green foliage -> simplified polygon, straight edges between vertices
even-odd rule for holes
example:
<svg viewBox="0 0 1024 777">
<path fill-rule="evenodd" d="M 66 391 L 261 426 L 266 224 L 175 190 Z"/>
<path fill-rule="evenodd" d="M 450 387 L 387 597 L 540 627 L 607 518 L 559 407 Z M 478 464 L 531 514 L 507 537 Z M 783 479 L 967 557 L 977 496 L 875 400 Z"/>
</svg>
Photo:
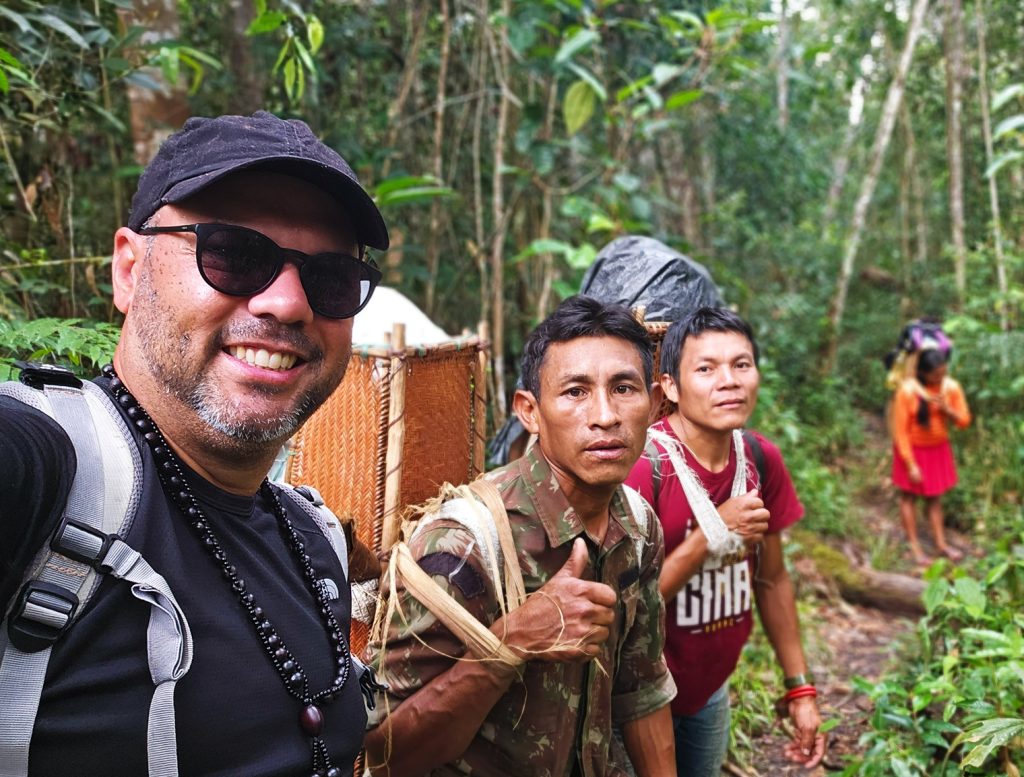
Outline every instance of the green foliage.
<svg viewBox="0 0 1024 777">
<path fill-rule="evenodd" d="M 781 694 L 779 690 L 780 684 L 777 679 L 775 657 L 767 640 L 758 627 L 744 647 L 738 667 L 730 678 L 730 691 L 731 709 L 729 755 L 730 760 L 749 770 L 752 766 L 750 760 L 757 747 L 756 740 L 770 730 L 775 723 L 774 702 Z"/>
<path fill-rule="evenodd" d="M 90 377 L 98 372 L 99 368 L 111 360 L 119 335 L 119 328 L 108 324 L 72 319 L 41 318 L 28 322 L 7 322 L 0 319 L 0 381 L 15 377 L 14 361 L 21 360 L 58 363 L 71 368 L 82 377 Z"/>
<path fill-rule="evenodd" d="M 992 773 L 1006 763 L 1024 763 L 1024 722 L 1019 715 L 1024 706 L 1024 622 L 1019 605 L 1024 595 L 1024 534 L 1019 533 L 1011 540 L 998 543 L 999 552 L 984 560 L 973 574 L 962 568 L 949 569 L 944 561 L 931 567 L 924 599 L 928 614 L 918 623 L 916 651 L 904 662 L 904 668 L 880 683 L 859 682 L 858 689 L 869 696 L 875 704 L 871 730 L 864 735 L 865 756 L 856 760 L 846 774 L 883 775 L 891 758 L 898 758 L 912 774 Z"/>
<path fill-rule="evenodd" d="M 1024 113 L 1017 113 L 1002 118 L 993 130 L 993 141 L 1000 142 L 999 152 L 985 171 L 985 177 L 995 176 L 1006 165 L 1019 165 L 1024 156 L 1024 150 L 1020 147 L 1024 146 Z M 1007 105 L 1015 103 L 1019 107 L 1024 100 L 1024 84 L 1016 83 L 1005 87 L 992 97 L 992 111 L 998 113 Z"/>
<path fill-rule="evenodd" d="M 284 39 L 273 67 L 273 74 L 280 75 L 289 103 L 299 103 L 305 94 L 307 77 L 315 78 L 318 73 L 314 58 L 323 44 L 325 36 L 324 25 L 315 14 L 306 12 L 295 2 L 282 2 L 285 11 L 268 8 L 267 0 L 256 0 L 256 15 L 245 32 L 249 36 L 264 35 L 283 31 Z M 305 29 L 305 36 L 300 30 Z"/>
<path fill-rule="evenodd" d="M 400 176 L 380 182 L 372 192 L 377 205 L 384 213 L 388 213 L 389 209 L 395 205 L 421 203 L 437 199 L 448 199 L 456 197 L 455 191 L 438 183 L 436 179 L 431 176 Z"/>
</svg>

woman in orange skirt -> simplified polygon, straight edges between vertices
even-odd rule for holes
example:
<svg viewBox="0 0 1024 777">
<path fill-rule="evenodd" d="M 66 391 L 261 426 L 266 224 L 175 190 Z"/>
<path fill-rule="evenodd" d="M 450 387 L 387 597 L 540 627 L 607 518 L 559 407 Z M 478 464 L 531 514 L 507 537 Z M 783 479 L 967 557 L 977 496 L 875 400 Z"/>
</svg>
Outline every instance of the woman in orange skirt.
<svg viewBox="0 0 1024 777">
<path fill-rule="evenodd" d="M 899 504 L 901 518 L 915 561 L 922 565 L 931 562 L 919 543 L 916 522 L 916 499 L 923 497 L 937 552 L 957 562 L 964 554 L 946 542 L 944 527 L 944 518 L 940 497 L 957 483 L 957 474 L 949 439 L 948 422 L 961 429 L 969 425 L 971 416 L 962 388 L 948 373 L 947 353 L 939 349 L 926 349 L 917 354 L 916 375 L 901 382 L 894 398 L 892 412 L 892 427 L 894 446 L 892 477 L 894 484 L 900 491 Z"/>
</svg>

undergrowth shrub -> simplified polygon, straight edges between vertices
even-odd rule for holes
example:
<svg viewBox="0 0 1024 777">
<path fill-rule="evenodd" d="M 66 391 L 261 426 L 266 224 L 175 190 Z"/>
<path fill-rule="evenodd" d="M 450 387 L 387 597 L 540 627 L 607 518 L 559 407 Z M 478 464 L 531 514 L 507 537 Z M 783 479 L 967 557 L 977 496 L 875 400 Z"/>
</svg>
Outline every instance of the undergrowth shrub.
<svg viewBox="0 0 1024 777">
<path fill-rule="evenodd" d="M 73 319 L 42 318 L 31 321 L 7 321 L 0 318 L 0 381 L 16 377 L 16 371 L 12 364 L 17 360 L 40 361 L 59 364 L 70 368 L 82 377 L 90 377 L 98 372 L 100 367 L 111 359 L 119 337 L 120 327 L 108 323 Z"/>
<path fill-rule="evenodd" d="M 943 777 L 962 774 L 994 774 L 1019 775 L 1024 758 L 1024 619 L 1020 606 L 1024 593 L 1024 531 L 997 544 L 972 575 L 965 569 L 939 561 L 928 571 L 924 597 L 927 613 L 918 624 L 914 649 L 905 656 L 902 668 L 877 682 L 856 678 L 855 686 L 875 703 L 870 728 L 861 739 L 865 754 L 849 763 L 843 775 L 882 775 Z"/>
</svg>

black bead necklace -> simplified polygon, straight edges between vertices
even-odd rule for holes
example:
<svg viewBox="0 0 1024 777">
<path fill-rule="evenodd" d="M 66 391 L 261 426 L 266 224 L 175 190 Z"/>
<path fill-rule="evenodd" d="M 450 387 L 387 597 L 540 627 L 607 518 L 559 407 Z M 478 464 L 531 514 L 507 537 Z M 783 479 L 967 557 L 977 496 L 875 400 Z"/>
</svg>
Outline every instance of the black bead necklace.
<svg viewBox="0 0 1024 777">
<path fill-rule="evenodd" d="M 301 729 L 311 740 L 313 767 L 312 777 L 341 777 L 342 770 L 332 765 L 327 745 L 321 736 L 324 726 L 323 706 L 340 694 L 349 676 L 351 663 L 348 641 L 330 606 L 325 586 L 318 586 L 316 574 L 302 539 L 285 512 L 278 495 L 264 479 L 259 493 L 273 510 L 280 532 L 295 556 L 319 607 L 319 614 L 331 642 L 337 668 L 333 682 L 323 690 L 311 692 L 305 671 L 283 641 L 273 625 L 227 557 L 209 521 L 184 476 L 181 464 L 155 423 L 118 377 L 112 365 L 107 365 L 101 372 L 110 379 L 110 387 L 117 401 L 151 448 L 160 480 L 166 494 L 177 505 L 212 557 L 220 566 L 225 577 L 253 624 L 261 644 L 289 694 L 303 705 L 298 718 Z"/>
</svg>

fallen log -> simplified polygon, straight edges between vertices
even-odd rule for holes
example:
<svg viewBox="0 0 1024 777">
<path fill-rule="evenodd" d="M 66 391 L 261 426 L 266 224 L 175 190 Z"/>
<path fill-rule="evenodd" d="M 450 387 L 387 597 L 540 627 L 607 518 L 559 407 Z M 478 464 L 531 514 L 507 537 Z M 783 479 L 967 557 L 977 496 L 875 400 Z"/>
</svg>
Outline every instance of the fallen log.
<svg viewBox="0 0 1024 777">
<path fill-rule="evenodd" d="M 857 564 L 841 552 L 827 544 L 813 534 L 806 532 L 794 533 L 794 539 L 801 545 L 801 553 L 812 560 L 818 572 L 833 583 L 842 598 L 848 602 L 872 607 L 886 612 L 911 616 L 923 615 L 925 611 L 922 596 L 926 584 L 919 578 L 897 573 L 876 571 L 869 566 Z"/>
</svg>

